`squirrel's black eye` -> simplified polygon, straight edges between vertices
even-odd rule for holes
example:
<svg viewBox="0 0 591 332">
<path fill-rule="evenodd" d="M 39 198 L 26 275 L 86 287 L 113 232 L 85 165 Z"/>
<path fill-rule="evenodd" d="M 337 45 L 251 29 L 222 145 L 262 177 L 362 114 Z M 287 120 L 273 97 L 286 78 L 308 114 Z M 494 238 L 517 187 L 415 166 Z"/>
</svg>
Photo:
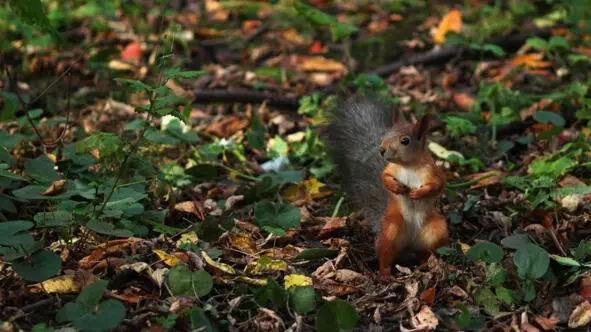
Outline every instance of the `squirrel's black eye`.
<svg viewBox="0 0 591 332">
<path fill-rule="evenodd" d="M 410 143 L 410 139 L 407 137 L 403 137 L 400 139 L 400 143 L 404 145 L 408 145 Z"/>
</svg>

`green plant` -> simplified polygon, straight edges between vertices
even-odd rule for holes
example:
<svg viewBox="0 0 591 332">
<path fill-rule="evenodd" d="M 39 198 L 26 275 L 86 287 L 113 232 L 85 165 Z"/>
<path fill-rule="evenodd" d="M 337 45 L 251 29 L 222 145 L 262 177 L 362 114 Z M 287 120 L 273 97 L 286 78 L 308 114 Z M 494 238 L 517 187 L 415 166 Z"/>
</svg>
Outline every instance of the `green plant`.
<svg viewBox="0 0 591 332">
<path fill-rule="evenodd" d="M 100 301 L 107 286 L 108 282 L 103 280 L 98 280 L 85 287 L 75 301 L 68 303 L 61 309 L 57 312 L 56 320 L 61 323 L 71 322 L 78 329 L 82 331 L 105 331 L 116 327 L 125 316 L 125 308 L 120 301 L 112 299 Z"/>
</svg>

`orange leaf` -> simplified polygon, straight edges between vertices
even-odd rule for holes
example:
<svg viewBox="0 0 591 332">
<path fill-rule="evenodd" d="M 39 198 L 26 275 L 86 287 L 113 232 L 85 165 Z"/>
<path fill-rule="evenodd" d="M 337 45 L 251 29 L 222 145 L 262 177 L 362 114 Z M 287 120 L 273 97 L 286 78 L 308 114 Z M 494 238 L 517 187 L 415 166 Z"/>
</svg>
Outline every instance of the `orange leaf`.
<svg viewBox="0 0 591 332">
<path fill-rule="evenodd" d="M 423 301 L 428 304 L 433 304 L 435 300 L 436 291 L 435 288 L 432 287 L 427 289 L 421 293 L 420 298 Z"/>
<path fill-rule="evenodd" d="M 319 218 L 325 221 L 324 225 L 317 236 L 319 238 L 323 238 L 327 236 L 328 234 L 337 229 L 345 227 L 346 223 L 346 219 L 341 217 L 337 217 L 331 218 L 328 217 L 324 218 Z"/>
<path fill-rule="evenodd" d="M 235 133 L 247 127 L 249 123 L 248 119 L 244 118 L 240 118 L 236 116 L 230 116 L 220 121 L 213 123 L 205 130 L 210 134 L 220 137 L 225 138 L 229 137 Z"/>
<path fill-rule="evenodd" d="M 537 54 L 526 54 L 514 57 L 511 62 L 514 67 L 521 65 L 525 65 L 529 69 L 539 69 L 551 67 L 551 63 L 547 61 L 541 61 L 543 57 L 543 54 L 539 53 Z"/>
<path fill-rule="evenodd" d="M 343 64 L 335 60 L 318 56 L 314 57 L 300 57 L 298 67 L 302 71 L 309 71 L 332 72 L 343 73 L 346 69 Z"/>
<path fill-rule="evenodd" d="M 459 33 L 462 28 L 462 15 L 460 11 L 456 10 L 452 10 L 445 15 L 441 21 L 438 27 L 433 34 L 433 41 L 437 44 L 443 44 L 446 38 L 446 34 L 451 31 Z"/>
<path fill-rule="evenodd" d="M 125 61 L 130 62 L 134 64 L 139 64 L 139 63 L 141 59 L 141 47 L 139 43 L 129 43 L 124 50 L 121 55 L 121 59 Z"/>
<path fill-rule="evenodd" d="M 452 97 L 453 101 L 457 105 L 462 109 L 466 111 L 470 111 L 472 110 L 472 106 L 475 102 L 476 100 L 472 97 L 467 94 L 463 93 L 454 93 Z"/>
</svg>

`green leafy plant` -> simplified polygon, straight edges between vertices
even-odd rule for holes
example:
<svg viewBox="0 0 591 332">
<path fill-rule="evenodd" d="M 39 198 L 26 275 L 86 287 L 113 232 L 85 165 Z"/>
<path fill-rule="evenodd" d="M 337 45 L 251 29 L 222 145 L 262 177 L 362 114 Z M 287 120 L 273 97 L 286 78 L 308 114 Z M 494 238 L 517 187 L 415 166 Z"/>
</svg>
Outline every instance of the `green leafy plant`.
<svg viewBox="0 0 591 332">
<path fill-rule="evenodd" d="M 78 329 L 82 331 L 105 331 L 116 327 L 125 316 L 125 308 L 120 301 L 111 299 L 100 302 L 108 282 L 103 280 L 98 280 L 85 287 L 75 301 L 68 303 L 61 309 L 57 312 L 56 320 L 61 323 L 71 322 Z"/>
</svg>

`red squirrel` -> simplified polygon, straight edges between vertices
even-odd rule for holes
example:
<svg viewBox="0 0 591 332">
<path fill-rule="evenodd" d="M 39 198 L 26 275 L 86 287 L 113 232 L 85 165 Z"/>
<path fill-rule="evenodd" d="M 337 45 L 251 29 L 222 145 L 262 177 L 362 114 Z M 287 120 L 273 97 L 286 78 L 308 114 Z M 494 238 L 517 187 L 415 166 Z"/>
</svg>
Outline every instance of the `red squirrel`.
<svg viewBox="0 0 591 332">
<path fill-rule="evenodd" d="M 429 128 L 429 119 L 426 115 L 414 124 L 409 122 L 376 100 L 362 97 L 354 97 L 340 104 L 329 113 L 329 120 L 324 137 L 329 151 L 341 176 L 343 189 L 354 205 L 361 210 L 374 226 L 380 278 L 387 279 L 391 277 L 391 266 L 403 250 L 412 250 L 418 253 L 420 260 L 426 260 L 434 250 L 447 244 L 449 236 L 446 219 L 437 211 L 437 201 L 446 183 L 445 175 L 437 165 L 427 148 L 427 135 Z"/>
</svg>

